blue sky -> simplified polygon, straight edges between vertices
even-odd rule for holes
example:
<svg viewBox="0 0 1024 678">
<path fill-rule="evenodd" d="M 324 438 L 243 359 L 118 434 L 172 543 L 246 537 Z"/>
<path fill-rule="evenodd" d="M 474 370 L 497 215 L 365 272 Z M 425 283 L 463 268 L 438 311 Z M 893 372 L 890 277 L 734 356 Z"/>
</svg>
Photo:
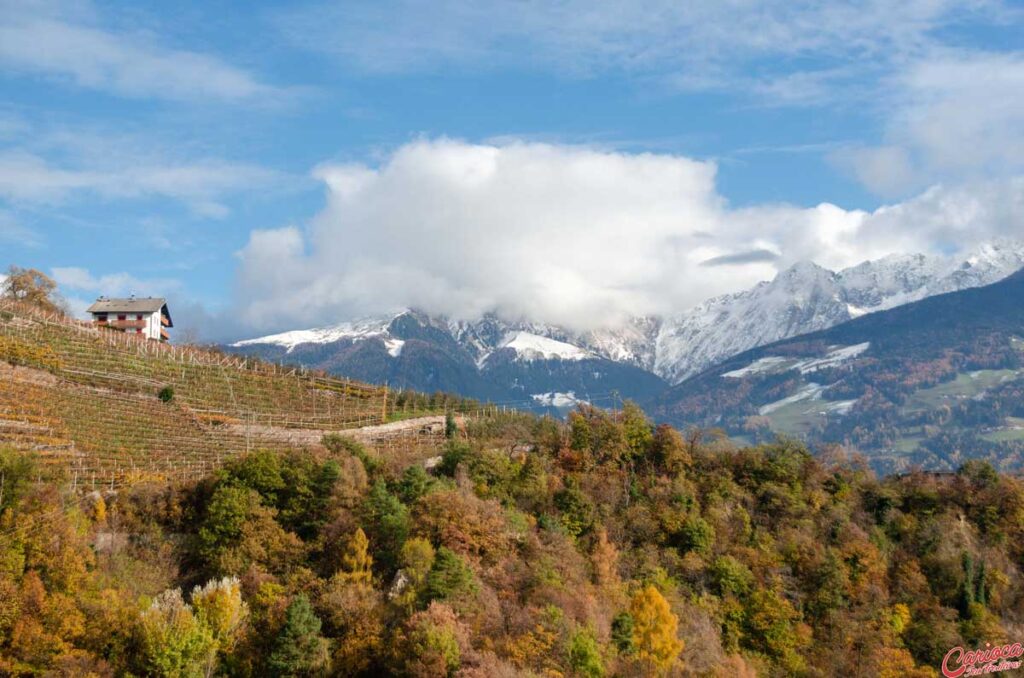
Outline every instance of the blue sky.
<svg viewBox="0 0 1024 678">
<path fill-rule="evenodd" d="M 0 242 L 8 262 L 52 272 L 75 307 L 101 293 L 167 294 L 179 308 L 178 320 L 211 338 L 323 323 L 411 304 L 457 316 L 492 310 L 572 325 L 613 322 L 633 313 L 665 313 L 755 282 L 800 258 L 836 268 L 892 252 L 964 250 L 987 238 L 1023 235 L 1024 11 L 1019 4 L 990 1 L 732 2 L 418 2 L 200 3 L 21 2 L 0 2 Z"/>
</svg>

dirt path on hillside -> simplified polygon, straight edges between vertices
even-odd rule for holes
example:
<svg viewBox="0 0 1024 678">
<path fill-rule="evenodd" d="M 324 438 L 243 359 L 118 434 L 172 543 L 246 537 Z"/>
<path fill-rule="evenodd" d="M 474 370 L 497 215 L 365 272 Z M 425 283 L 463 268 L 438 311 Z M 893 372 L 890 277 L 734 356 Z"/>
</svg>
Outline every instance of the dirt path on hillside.
<svg viewBox="0 0 1024 678">
<path fill-rule="evenodd" d="M 233 433 L 242 437 L 249 436 L 263 440 L 273 440 L 297 446 L 317 446 L 325 435 L 336 434 L 352 438 L 362 443 L 371 445 L 394 438 L 422 435 L 427 436 L 444 435 L 445 415 L 434 415 L 404 420 L 383 424 L 351 429 L 334 430 L 296 429 L 254 424 L 230 424 L 225 427 Z"/>
</svg>

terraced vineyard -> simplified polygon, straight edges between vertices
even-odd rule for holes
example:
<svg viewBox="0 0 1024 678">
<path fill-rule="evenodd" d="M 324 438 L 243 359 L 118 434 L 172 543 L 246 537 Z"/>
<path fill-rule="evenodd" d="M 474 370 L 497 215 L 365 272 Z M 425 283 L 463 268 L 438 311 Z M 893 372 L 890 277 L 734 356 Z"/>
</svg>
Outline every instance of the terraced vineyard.
<svg viewBox="0 0 1024 678">
<path fill-rule="evenodd" d="M 307 432 L 296 440 L 313 439 L 322 432 L 354 430 L 396 418 L 430 412 L 398 412 L 386 389 L 259 361 L 247 360 L 198 349 L 157 343 L 9 302 L 0 303 L 0 444 L 39 451 L 49 462 L 65 466 L 77 484 L 113 486 L 148 478 L 186 478 L 204 475 L 226 458 L 265 444 L 279 449 L 291 445 L 281 431 Z"/>
</svg>

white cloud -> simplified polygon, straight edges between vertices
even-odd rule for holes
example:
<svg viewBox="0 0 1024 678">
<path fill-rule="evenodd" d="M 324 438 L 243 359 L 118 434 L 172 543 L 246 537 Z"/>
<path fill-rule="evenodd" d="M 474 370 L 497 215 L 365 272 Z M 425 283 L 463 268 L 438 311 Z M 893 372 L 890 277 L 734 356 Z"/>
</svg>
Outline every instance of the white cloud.
<svg viewBox="0 0 1024 678">
<path fill-rule="evenodd" d="M 89 193 L 108 199 L 167 198 L 183 202 L 199 215 L 215 218 L 225 217 L 229 209 L 219 201 L 230 194 L 272 184 L 283 179 L 278 173 L 258 166 L 216 160 L 167 161 L 156 162 L 143 158 L 122 158 L 113 163 L 98 156 L 94 162 L 57 166 L 34 152 L 18 149 L 0 150 L 0 196 L 16 202 L 59 202 L 76 193 Z"/>
<path fill-rule="evenodd" d="M 835 154 L 837 161 L 848 166 L 867 187 L 880 195 L 891 196 L 938 181 L 953 181 L 1011 175 L 1024 171 L 1024 52 L 1004 53 L 944 52 L 910 64 L 891 83 L 892 93 L 884 99 L 885 111 L 884 144 L 842 150 Z"/>
<path fill-rule="evenodd" d="M 541 143 L 472 144 L 442 138 L 412 142 L 396 150 L 380 166 L 324 165 L 315 172 L 327 184 L 327 204 L 305 232 L 296 227 L 254 232 L 239 256 L 238 293 L 242 320 L 257 330 L 334 322 L 355 315 L 412 306 L 460 317 L 473 317 L 488 310 L 581 328 L 614 322 L 628 315 L 678 311 L 714 294 L 744 288 L 803 258 L 837 269 L 896 251 L 930 251 L 951 245 L 965 247 L 998 234 L 1024 234 L 1024 180 L 1014 180 L 953 189 L 935 188 L 910 201 L 870 213 L 824 204 L 811 208 L 772 204 L 733 210 L 715 189 L 715 164 L 671 155 L 631 154 Z M 779 256 L 749 256 L 754 249 Z M 715 258 L 729 265 L 701 266 Z"/>
<path fill-rule="evenodd" d="M 542 69 L 577 76 L 605 71 L 655 77 L 684 89 L 732 89 L 763 95 L 778 103 L 819 102 L 830 80 L 847 80 L 845 65 L 854 65 L 863 73 L 931 44 L 935 31 L 966 23 L 993 21 L 1006 13 L 999 0 L 908 0 L 896 3 L 885 0 L 734 1 L 706 0 L 679 2 L 672 0 L 567 0 L 560 2 L 521 2 L 509 0 L 469 3 L 453 0 L 424 3 L 407 0 L 316 2 L 284 14 L 279 22 L 297 45 L 330 53 L 359 68 L 375 72 L 431 71 L 452 66 L 474 69 L 513 67 Z"/>
<path fill-rule="evenodd" d="M 158 279 L 140 279 L 126 272 L 122 272 L 97 276 L 85 268 L 77 267 L 56 267 L 51 270 L 51 275 L 63 292 L 69 291 L 101 294 L 107 296 L 163 296 L 181 287 L 180 281 L 168 278 Z"/>
<path fill-rule="evenodd" d="M 251 73 L 231 65 L 214 56 L 165 46 L 159 37 L 151 34 L 115 32 L 81 21 L 71 22 L 65 3 L 1 2 L 0 7 L 0 61 L 7 70 L 29 72 L 66 80 L 78 86 L 127 96 L 179 100 L 250 101 L 281 96 L 281 91 L 260 81 Z"/>
</svg>

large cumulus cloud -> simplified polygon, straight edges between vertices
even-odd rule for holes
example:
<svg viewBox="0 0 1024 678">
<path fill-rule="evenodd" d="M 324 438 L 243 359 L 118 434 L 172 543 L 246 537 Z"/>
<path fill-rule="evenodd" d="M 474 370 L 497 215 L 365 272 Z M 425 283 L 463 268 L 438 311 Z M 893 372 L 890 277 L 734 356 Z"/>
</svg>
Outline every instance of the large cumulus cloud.
<svg viewBox="0 0 1024 678">
<path fill-rule="evenodd" d="M 323 164 L 315 173 L 326 185 L 326 206 L 307 226 L 255 231 L 240 253 L 237 290 L 241 321 L 257 330 L 325 323 L 408 306 L 468 319 L 489 311 L 581 328 L 613 324 L 628 316 L 681 310 L 715 294 L 746 288 L 798 260 L 808 259 L 834 269 L 897 251 L 944 251 L 966 247 L 995 235 L 1021 232 L 1020 208 L 1024 187 L 1019 179 L 952 188 L 935 187 L 906 202 L 866 212 L 825 204 L 803 207 L 781 204 L 733 209 L 715 188 L 715 164 L 674 155 L 637 154 L 544 143 L 475 144 L 451 139 L 421 139 L 398 148 L 375 167 L 359 164 Z"/>
</svg>

